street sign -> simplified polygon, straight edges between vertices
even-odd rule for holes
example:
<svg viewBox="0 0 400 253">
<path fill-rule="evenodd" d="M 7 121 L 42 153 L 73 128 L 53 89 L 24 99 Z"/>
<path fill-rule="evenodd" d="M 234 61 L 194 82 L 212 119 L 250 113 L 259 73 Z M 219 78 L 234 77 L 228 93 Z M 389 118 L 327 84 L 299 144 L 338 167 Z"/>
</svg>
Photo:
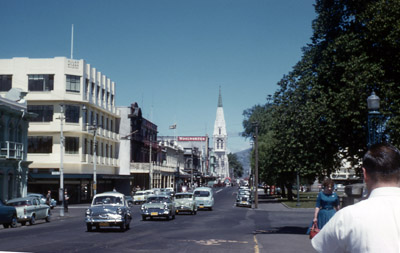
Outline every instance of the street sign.
<svg viewBox="0 0 400 253">
<path fill-rule="evenodd" d="M 50 174 L 55 175 L 60 175 L 60 172 L 58 171 L 52 171 L 52 173 Z"/>
</svg>

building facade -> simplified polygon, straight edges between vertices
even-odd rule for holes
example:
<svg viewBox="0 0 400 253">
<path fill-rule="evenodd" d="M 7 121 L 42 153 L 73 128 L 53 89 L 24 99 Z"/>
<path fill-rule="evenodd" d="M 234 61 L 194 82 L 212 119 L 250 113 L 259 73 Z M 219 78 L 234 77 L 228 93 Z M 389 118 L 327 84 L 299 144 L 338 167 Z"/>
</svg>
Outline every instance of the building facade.
<svg viewBox="0 0 400 253">
<path fill-rule="evenodd" d="M 216 176 L 223 180 L 229 176 L 229 165 L 227 153 L 227 141 L 228 137 L 227 134 L 223 108 L 222 101 L 221 88 L 219 91 L 218 105 L 216 114 L 216 118 L 214 126 L 213 137 L 213 149 L 216 160 L 216 166 L 215 168 Z"/>
<path fill-rule="evenodd" d="M 130 174 L 133 178 L 133 187 L 139 187 L 142 189 L 157 188 L 174 187 L 175 183 L 176 162 L 174 162 L 174 158 L 168 155 L 177 153 L 170 151 L 171 147 L 165 143 L 159 143 L 157 135 L 157 125 L 156 125 L 143 117 L 141 109 L 137 103 L 133 103 L 128 107 L 119 107 L 121 114 L 121 122 L 120 126 L 121 144 L 119 154 L 121 164 L 121 168 L 129 168 Z"/>
<path fill-rule="evenodd" d="M 30 114 L 28 114 L 26 104 L 20 96 L 18 99 L 9 99 L 0 96 L 0 179 L 0 198 L 4 201 L 14 198 L 26 196 L 27 192 L 28 170 L 29 161 L 27 161 L 27 141 L 29 121 Z M 0 89 L 4 89 L 4 86 L 9 87 L 10 85 L 10 81 L 8 77 L 6 78 L 0 77 Z"/>
<path fill-rule="evenodd" d="M 64 186 L 70 196 L 70 203 L 88 202 L 95 191 L 100 192 L 112 189 L 120 184 L 119 180 L 129 180 L 129 176 L 120 175 L 118 156 L 119 143 L 118 124 L 120 117 L 115 106 L 115 83 L 83 60 L 68 59 L 64 57 L 56 57 L 44 59 L 14 58 L 0 60 L 0 78 L 8 77 L 11 82 L 11 87 L 3 88 L 0 93 L 6 92 L 8 88 L 18 88 L 26 92 L 27 110 L 32 113 L 38 114 L 36 118 L 31 120 L 27 143 L 28 147 L 28 160 L 34 161 L 29 168 L 28 190 L 32 192 L 45 193 L 49 189 L 56 193 L 61 187 L 61 174 L 63 174 Z"/>
</svg>

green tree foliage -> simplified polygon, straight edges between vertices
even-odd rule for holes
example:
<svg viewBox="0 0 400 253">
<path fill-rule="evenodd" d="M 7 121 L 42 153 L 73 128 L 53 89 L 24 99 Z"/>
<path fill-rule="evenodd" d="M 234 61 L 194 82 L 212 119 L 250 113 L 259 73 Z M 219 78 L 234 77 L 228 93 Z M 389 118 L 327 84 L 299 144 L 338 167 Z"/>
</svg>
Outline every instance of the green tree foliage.
<svg viewBox="0 0 400 253">
<path fill-rule="evenodd" d="M 237 178 L 241 178 L 243 175 L 243 168 L 242 164 L 238 161 L 238 158 L 236 154 L 230 153 L 228 154 L 229 168 L 233 169 L 234 177 Z"/>
<path fill-rule="evenodd" d="M 260 177 L 267 182 L 290 186 L 295 182 L 296 173 L 300 174 L 303 180 L 313 181 L 316 177 L 328 176 L 340 166 L 341 159 L 345 158 L 357 166 L 358 160 L 366 151 L 367 129 L 367 109 L 366 100 L 373 90 L 381 99 L 381 111 L 386 117 L 386 134 L 392 143 L 399 146 L 400 142 L 400 134 L 398 130 L 400 125 L 400 0 L 317 0 L 315 6 L 317 17 L 313 22 L 313 30 L 312 43 L 303 48 L 303 56 L 290 72 L 282 78 L 278 84 L 279 88 L 273 96 L 273 102 L 255 106 L 245 111 L 243 125 L 245 129 L 243 136 L 251 139 L 254 134 L 252 123 L 259 122 L 259 151 Z"/>
</svg>

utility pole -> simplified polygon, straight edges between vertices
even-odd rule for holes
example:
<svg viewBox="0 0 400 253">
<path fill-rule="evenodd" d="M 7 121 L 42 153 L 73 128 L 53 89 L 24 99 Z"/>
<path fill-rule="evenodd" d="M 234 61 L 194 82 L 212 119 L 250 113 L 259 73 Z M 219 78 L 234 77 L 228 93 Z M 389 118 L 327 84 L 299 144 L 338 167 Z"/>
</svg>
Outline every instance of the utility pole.
<svg viewBox="0 0 400 253">
<path fill-rule="evenodd" d="M 255 176 L 254 181 L 255 181 L 254 185 L 255 193 L 254 192 L 255 196 L 254 195 L 255 204 L 254 206 L 257 210 L 258 206 L 258 122 L 254 122 L 256 123 L 253 123 L 255 127 L 255 137 L 254 135 L 255 143 Z"/>
<path fill-rule="evenodd" d="M 149 158 L 149 186 L 151 190 L 153 187 L 153 179 L 152 162 L 152 139 L 150 135 L 150 140 L 149 145 L 150 149 Z"/>
<path fill-rule="evenodd" d="M 64 141 L 63 130 L 64 110 L 64 106 L 62 103 L 60 106 L 60 118 L 59 116 L 60 122 L 60 182 L 59 197 L 61 197 L 61 201 L 60 216 L 64 216 L 64 208 L 65 204 L 64 203 L 65 199 L 64 188 L 64 176 L 63 167 L 64 147 Z"/>
</svg>

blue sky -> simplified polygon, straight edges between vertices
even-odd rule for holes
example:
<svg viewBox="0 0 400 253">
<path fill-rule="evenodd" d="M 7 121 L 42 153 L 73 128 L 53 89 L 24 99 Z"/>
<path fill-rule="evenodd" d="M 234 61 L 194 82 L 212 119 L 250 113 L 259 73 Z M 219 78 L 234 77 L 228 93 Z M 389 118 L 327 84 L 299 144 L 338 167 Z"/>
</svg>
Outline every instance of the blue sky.
<svg viewBox="0 0 400 253">
<path fill-rule="evenodd" d="M 257 104 L 264 104 L 268 94 L 273 94 L 278 88 L 276 84 L 301 59 L 301 48 L 311 41 L 312 21 L 316 16 L 313 5 L 316 0 L 108 0 L 23 0 L 0 0 L 2 38 L 0 44 L 0 58 L 24 57 L 35 58 L 52 58 L 58 56 L 70 57 L 71 25 L 74 24 L 74 59 L 83 59 L 117 83 L 116 106 L 126 106 L 138 101 L 145 117 L 158 125 L 159 135 L 174 135 L 168 126 L 177 123 L 176 135 L 195 136 L 212 135 L 217 107 L 219 86 L 221 86 L 225 119 L 227 124 L 229 152 L 237 152 L 250 147 L 249 141 L 239 136 L 242 131 L 243 111 Z"/>
</svg>

